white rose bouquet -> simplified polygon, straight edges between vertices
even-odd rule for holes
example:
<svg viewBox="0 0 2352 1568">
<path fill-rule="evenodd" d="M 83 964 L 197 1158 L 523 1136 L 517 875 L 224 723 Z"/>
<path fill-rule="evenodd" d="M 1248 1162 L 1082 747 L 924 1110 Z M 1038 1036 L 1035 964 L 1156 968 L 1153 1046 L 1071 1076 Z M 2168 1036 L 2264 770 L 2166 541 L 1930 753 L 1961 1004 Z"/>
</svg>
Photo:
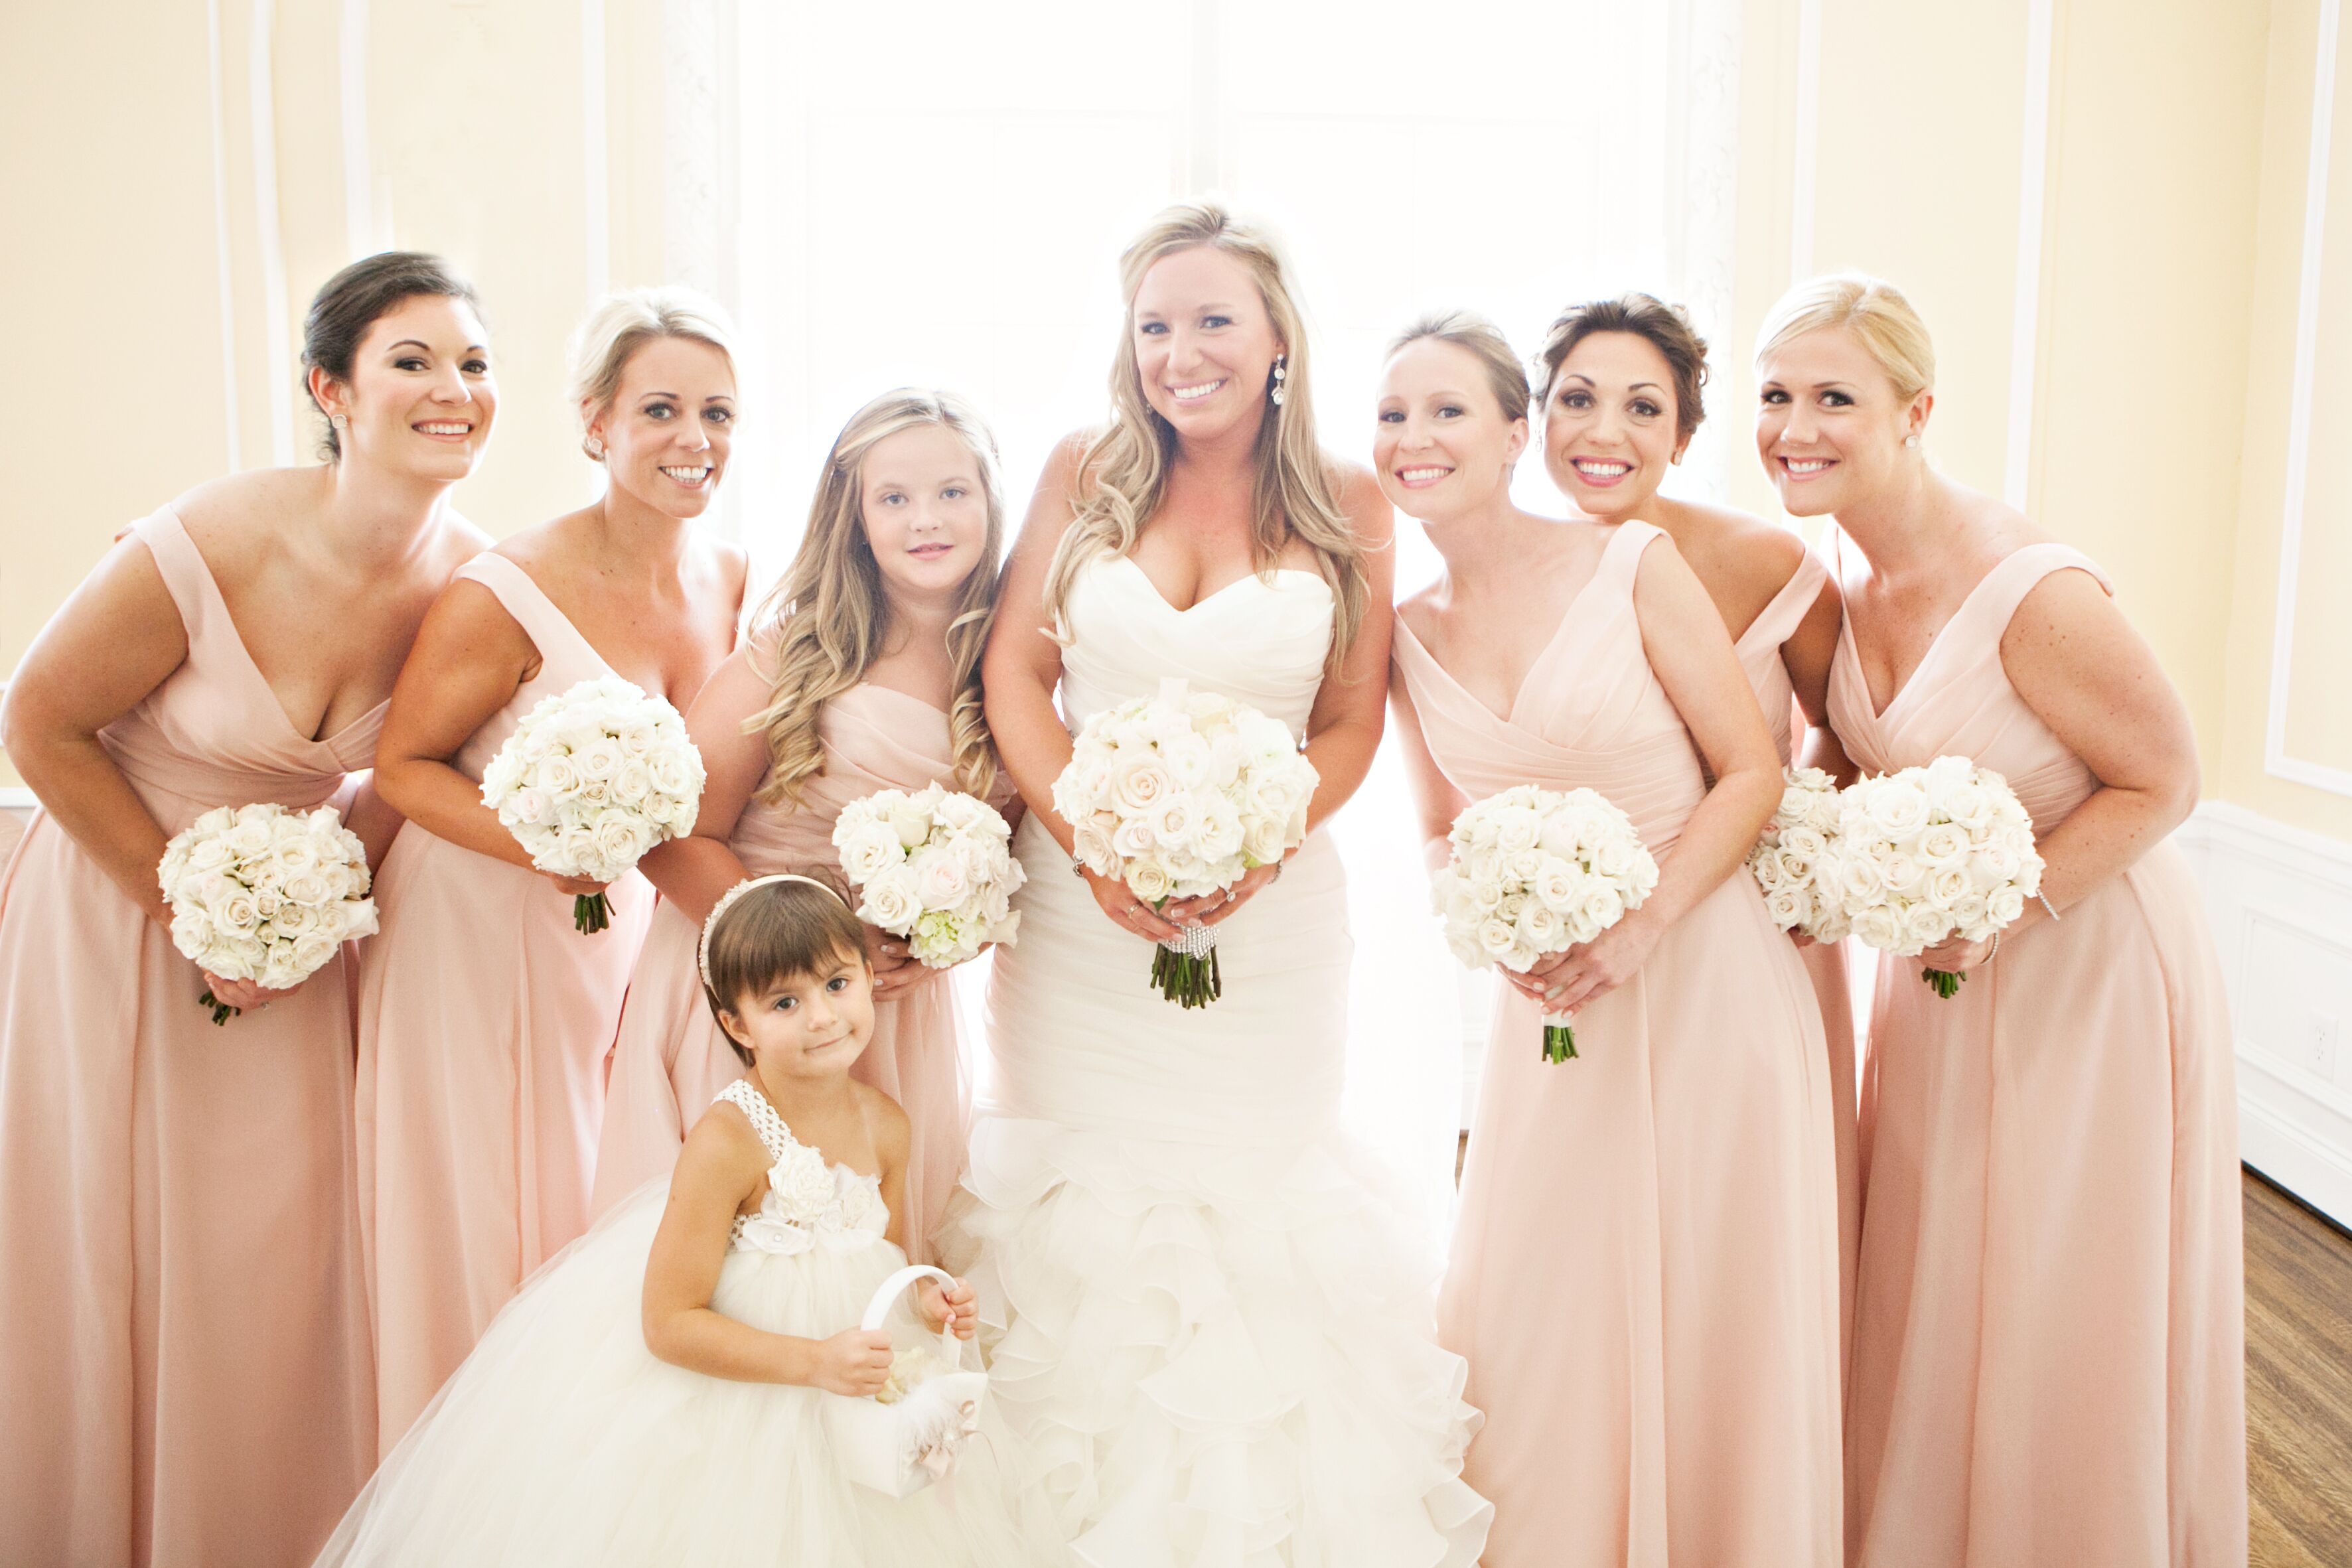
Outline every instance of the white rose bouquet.
<svg viewBox="0 0 2352 1568">
<path fill-rule="evenodd" d="M 1843 904 L 1824 878 L 1842 813 L 1841 795 L 1831 774 L 1815 768 L 1784 769 L 1784 793 L 1780 807 L 1760 835 L 1748 862 L 1775 925 L 1828 943 L 1842 940 L 1849 932 Z"/>
<path fill-rule="evenodd" d="M 1137 699 L 1091 716 L 1076 737 L 1073 758 L 1054 783 L 1053 806 L 1074 830 L 1076 862 L 1099 875 L 1118 878 L 1142 902 L 1162 909 L 1170 900 L 1200 897 L 1230 887 L 1255 867 L 1275 863 L 1306 838 L 1307 807 L 1319 778 L 1286 725 L 1248 706 L 1171 678 L 1155 699 Z M 1165 998 L 1188 1008 L 1203 1006 L 1222 994 L 1213 933 L 1203 925 L 1186 928 L 1180 946 L 1160 945 L 1150 975 Z"/>
<path fill-rule="evenodd" d="M 845 874 L 861 892 L 856 915 L 872 925 L 908 940 L 910 955 L 927 967 L 940 968 L 964 962 L 990 943 L 1011 943 L 1017 932 L 1019 915 L 1010 909 L 1009 898 L 1025 881 L 1025 871 L 1009 852 L 1010 828 L 1003 815 L 985 801 L 935 783 L 919 791 L 883 789 L 847 804 L 836 821 L 832 838 Z"/>
<path fill-rule="evenodd" d="M 1524 974 L 1541 959 L 1592 940 L 1643 902 L 1658 882 L 1658 867 L 1623 811 L 1589 788 L 1561 792 L 1521 785 L 1472 804 L 1456 818 L 1450 835 L 1452 858 L 1436 874 L 1433 894 L 1449 945 L 1465 966 L 1478 969 L 1493 964 Z M 1577 1055 L 1570 1016 L 1548 1015 L 1544 1020 L 1543 1060 L 1556 1064 Z"/>
<path fill-rule="evenodd" d="M 173 912 L 171 937 L 181 954 L 212 975 L 277 989 L 290 988 L 320 968 L 345 940 L 373 934 L 378 925 L 363 846 L 331 806 L 301 813 L 276 804 L 255 804 L 210 810 L 168 842 L 157 879 Z M 208 988 L 198 998 L 220 1026 L 241 1009 L 218 1001 Z"/>
<path fill-rule="evenodd" d="M 1842 793 L 1840 823 L 1822 884 L 1834 889 L 1854 936 L 1870 947 L 1911 957 L 1955 936 L 1974 943 L 1993 936 L 2019 917 L 2026 899 L 2038 895 L 2043 869 L 2027 813 L 2003 777 L 1960 757 L 1939 757 L 1927 766 L 1863 779 Z M 1955 995 L 1965 976 L 1928 968 L 1922 977 L 1945 999 Z"/>
<path fill-rule="evenodd" d="M 486 768 L 480 795 L 541 871 L 607 883 L 626 873 L 656 844 L 691 833 L 705 778 L 704 767 L 676 708 L 625 681 L 610 676 L 583 682 L 536 704 Z M 575 897 L 575 925 L 583 934 L 602 931 L 610 924 L 610 900 L 603 893 Z"/>
</svg>

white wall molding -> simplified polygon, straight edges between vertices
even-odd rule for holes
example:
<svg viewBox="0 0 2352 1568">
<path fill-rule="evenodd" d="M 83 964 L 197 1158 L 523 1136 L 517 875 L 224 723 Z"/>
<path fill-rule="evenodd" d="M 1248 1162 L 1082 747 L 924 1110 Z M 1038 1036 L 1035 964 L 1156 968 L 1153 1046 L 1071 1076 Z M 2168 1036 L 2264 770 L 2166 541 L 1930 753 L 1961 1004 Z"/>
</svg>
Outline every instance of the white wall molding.
<svg viewBox="0 0 2352 1568">
<path fill-rule="evenodd" d="M 1789 285 L 1792 287 L 1812 274 L 1819 152 L 1822 0 L 1798 0 L 1791 181 Z"/>
<path fill-rule="evenodd" d="M 207 0 L 207 30 L 216 268 L 218 280 L 224 415 L 228 471 L 234 472 L 243 467 L 235 301 L 228 211 L 221 0 Z"/>
<path fill-rule="evenodd" d="M 2352 1227 L 2352 848 L 2221 801 L 2201 806 L 2176 836 L 2197 869 L 2228 986 L 2239 1096 L 2241 1154 L 2245 1163 L 2339 1222 Z"/>
<path fill-rule="evenodd" d="M 2340 795 L 2352 796 L 2352 771 L 2294 757 L 2288 752 L 2287 731 L 2301 548 L 2305 521 L 2325 238 L 2341 0 L 2320 0 L 2311 106 L 2311 120 L 2284 486 L 2265 737 L 2265 769 L 2273 776 Z"/>
<path fill-rule="evenodd" d="M 2038 343 L 2053 93 L 2053 58 L 2055 0 L 2030 0 L 2027 26 L 2023 121 L 2019 183 L 2019 213 L 2003 498 L 2012 507 L 2022 509 L 2029 499 L 2038 371 Z"/>
<path fill-rule="evenodd" d="M 282 468 L 294 462 L 293 389 L 288 373 L 293 367 L 287 282 L 278 197 L 274 79 L 275 0 L 253 0 L 248 20 L 247 91 L 253 174 L 257 251 L 260 264 L 272 464 Z"/>
<path fill-rule="evenodd" d="M 368 80 L 369 0 L 342 0 L 338 34 L 340 124 L 348 259 L 355 261 L 377 250 L 373 220 L 373 178 L 368 132 Z"/>
<path fill-rule="evenodd" d="M 0 787 L 0 809 L 9 810 L 30 810 L 37 808 L 37 800 L 31 789 L 20 787 Z"/>
<path fill-rule="evenodd" d="M 583 110 L 584 270 L 587 299 L 594 301 L 610 288 L 611 267 L 610 183 L 608 132 L 608 86 L 605 0 L 581 0 L 581 85 Z"/>
</svg>

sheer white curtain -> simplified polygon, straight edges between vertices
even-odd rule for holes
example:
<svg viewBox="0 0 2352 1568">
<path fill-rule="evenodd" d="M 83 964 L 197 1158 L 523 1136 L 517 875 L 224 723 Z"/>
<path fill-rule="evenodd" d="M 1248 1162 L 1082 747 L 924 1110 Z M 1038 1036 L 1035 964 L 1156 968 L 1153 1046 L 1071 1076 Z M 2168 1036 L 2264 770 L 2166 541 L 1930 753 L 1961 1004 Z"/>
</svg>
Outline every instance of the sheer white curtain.
<svg viewBox="0 0 2352 1568">
<path fill-rule="evenodd" d="M 1719 339 L 1730 308 L 1738 0 L 1460 0 L 1444 9 L 1394 1 L 1192 0 L 1116 5 L 1076 0 L 980 7 L 923 0 L 887 5 L 668 0 L 671 270 L 728 297 L 745 328 L 747 413 L 726 517 L 770 574 L 794 545 L 816 466 L 839 423 L 866 398 L 902 382 L 951 386 L 978 402 L 998 432 L 1015 517 L 1053 441 L 1103 416 L 1106 376 L 1120 320 L 1115 257 L 1141 222 L 1172 199 L 1213 193 L 1270 225 L 1287 246 L 1312 336 L 1316 397 L 1328 448 L 1360 462 L 1369 452 L 1373 382 L 1386 340 L 1421 311 L 1467 306 L 1495 318 L 1525 350 L 1565 302 L 1636 286 L 1690 304 L 1703 331 Z M 1411 1178 L 1435 1236 L 1443 1235 L 1463 1098 L 1465 1041 L 1477 1031 L 1485 983 L 1466 984 L 1434 937 L 1410 808 L 1387 747 L 1370 779 L 1334 828 L 1349 869 L 1358 962 L 1347 1113 L 1351 1125 Z M 1398 529 L 1401 592 L 1434 575 L 1434 557 L 1407 520 Z M 1717 487 L 1722 448 L 1703 439 L 1684 482 L 1700 493 Z M 1519 490 L 1538 510 L 1559 506 L 1531 459 Z"/>
</svg>

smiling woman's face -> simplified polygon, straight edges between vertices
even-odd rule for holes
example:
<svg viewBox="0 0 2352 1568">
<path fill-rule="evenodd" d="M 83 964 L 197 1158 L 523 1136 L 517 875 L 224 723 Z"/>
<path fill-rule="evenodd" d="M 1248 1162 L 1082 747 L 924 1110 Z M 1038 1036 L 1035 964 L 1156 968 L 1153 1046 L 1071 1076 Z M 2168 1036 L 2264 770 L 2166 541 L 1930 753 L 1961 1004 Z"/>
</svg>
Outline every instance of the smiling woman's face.
<svg viewBox="0 0 2352 1568">
<path fill-rule="evenodd" d="M 1197 246 L 1166 256 L 1147 269 L 1130 308 L 1133 346 L 1145 401 L 1183 439 L 1210 439 L 1233 433 L 1244 424 L 1253 431 L 1268 405 L 1267 390 L 1274 361 L 1285 350 L 1256 284 L 1244 265 L 1214 246 Z"/>
</svg>

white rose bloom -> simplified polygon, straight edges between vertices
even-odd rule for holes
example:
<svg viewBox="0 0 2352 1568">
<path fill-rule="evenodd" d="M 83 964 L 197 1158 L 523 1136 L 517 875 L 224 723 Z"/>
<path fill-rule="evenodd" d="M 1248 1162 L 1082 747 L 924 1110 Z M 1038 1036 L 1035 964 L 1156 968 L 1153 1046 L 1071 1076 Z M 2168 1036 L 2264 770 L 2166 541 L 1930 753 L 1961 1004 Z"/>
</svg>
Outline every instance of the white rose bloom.
<svg viewBox="0 0 2352 1568">
<path fill-rule="evenodd" d="M 861 914 L 876 926 L 903 936 L 924 911 L 910 866 L 899 865 L 887 868 L 861 888 Z"/>
<path fill-rule="evenodd" d="M 1855 912 L 1852 917 L 1852 930 L 1854 937 L 1870 946 L 1882 951 L 1899 952 L 1902 945 L 1903 926 L 1900 915 L 1883 904 Z"/>
<path fill-rule="evenodd" d="M 969 895 L 972 882 L 961 856 L 950 849 L 930 848 L 919 852 L 909 862 L 917 890 L 925 907 L 929 910 L 952 910 Z"/>
<path fill-rule="evenodd" d="M 1125 880 L 1129 889 L 1139 900 L 1154 904 L 1171 896 L 1174 891 L 1174 879 L 1166 866 L 1156 859 L 1145 857 L 1129 860 L 1125 869 Z"/>
<path fill-rule="evenodd" d="M 593 829 L 593 852 L 600 865 L 608 874 L 593 878 L 598 881 L 610 882 L 635 865 L 650 844 L 646 832 L 633 814 L 615 807 L 599 813 Z"/>
<path fill-rule="evenodd" d="M 1928 801 L 1923 789 L 1898 776 L 1867 781 L 1856 788 L 1865 791 L 1862 801 L 1868 820 L 1875 830 L 1896 841 L 1907 840 L 1928 821 Z"/>
<path fill-rule="evenodd" d="M 1987 895 L 1987 917 L 1997 927 L 2005 927 L 2021 917 L 2024 904 L 2024 894 L 2016 886 L 2004 886 L 1994 890 Z"/>
<path fill-rule="evenodd" d="M 1778 927 L 1784 930 L 1793 929 L 1808 924 L 1812 913 L 1810 901 L 1801 890 L 1783 885 L 1769 894 L 1765 900 L 1768 915 Z"/>
<path fill-rule="evenodd" d="M 1279 861 L 1289 845 L 1288 824 L 1277 822 L 1252 823 L 1245 831 L 1244 852 L 1249 859 L 1259 864 L 1270 864 Z"/>
<path fill-rule="evenodd" d="M 1906 953 L 1913 954 L 1942 941 L 1952 933 L 1955 924 L 1948 912 L 1930 904 L 1916 903 L 1904 911 L 1903 921 Z"/>
<path fill-rule="evenodd" d="M 1588 890 L 1582 912 L 1592 926 L 1604 930 L 1617 922 L 1625 912 L 1625 902 L 1615 889 L 1604 885 Z"/>
<path fill-rule="evenodd" d="M 852 883 L 862 886 L 888 868 L 898 865 L 904 857 L 897 833 L 886 824 L 869 821 L 860 825 L 845 837 L 836 834 L 835 841 L 843 873 Z"/>
<path fill-rule="evenodd" d="M 1475 934 L 1478 947 L 1489 961 L 1496 961 L 1512 953 L 1518 940 L 1514 922 L 1493 915 L 1480 924 Z"/>
<path fill-rule="evenodd" d="M 1099 875 L 1114 874 L 1118 857 L 1108 834 L 1090 822 L 1073 825 L 1073 860 Z"/>
</svg>

